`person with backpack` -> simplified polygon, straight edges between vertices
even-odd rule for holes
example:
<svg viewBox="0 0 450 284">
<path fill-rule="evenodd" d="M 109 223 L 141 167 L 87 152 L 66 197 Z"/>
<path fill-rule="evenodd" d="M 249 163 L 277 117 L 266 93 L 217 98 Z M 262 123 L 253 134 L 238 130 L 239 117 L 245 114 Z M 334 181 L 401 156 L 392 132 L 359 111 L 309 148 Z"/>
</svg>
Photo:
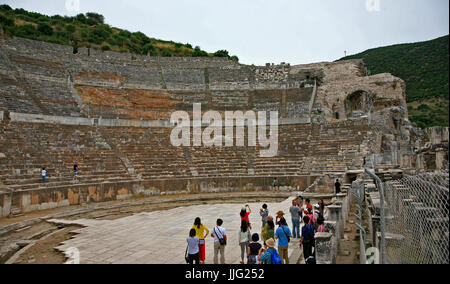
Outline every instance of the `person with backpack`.
<svg viewBox="0 0 450 284">
<path fill-rule="evenodd" d="M 199 239 L 196 235 L 196 231 L 195 229 L 191 229 L 189 235 L 187 239 L 187 243 L 188 245 L 186 253 L 186 261 L 191 265 L 195 263 L 197 266 L 199 263 Z"/>
<path fill-rule="evenodd" d="M 275 243 L 274 239 L 268 239 L 265 244 L 263 249 L 262 247 L 259 253 L 258 258 L 258 259 L 261 264 L 283 264 L 281 260 L 280 256 L 275 248 Z"/>
<path fill-rule="evenodd" d="M 303 248 L 303 250 L 305 261 L 311 256 L 314 256 L 312 252 L 312 249 L 315 244 L 314 243 L 315 232 L 313 227 L 310 223 L 309 217 L 304 215 L 303 220 L 305 225 L 303 226 L 302 231 L 302 235 L 300 241 L 300 248 L 304 247 Z"/>
<path fill-rule="evenodd" d="M 241 264 L 244 264 L 244 262 L 246 252 L 248 257 L 248 248 L 251 238 L 251 233 L 247 223 L 244 219 L 241 222 L 241 227 L 238 236 L 239 244 L 241 248 Z"/>
<path fill-rule="evenodd" d="M 259 252 L 262 247 L 262 246 L 259 242 L 259 235 L 256 233 L 252 235 L 252 241 L 249 245 L 248 252 L 248 260 L 247 264 L 259 264 L 258 259 Z"/>
<path fill-rule="evenodd" d="M 289 257 L 288 253 L 289 243 L 291 239 L 293 237 L 285 219 L 286 218 L 281 218 L 279 222 L 280 227 L 276 230 L 275 237 L 278 241 L 278 249 L 280 257 L 284 262 L 285 264 L 289 264 Z"/>
<path fill-rule="evenodd" d="M 218 258 L 219 252 L 221 256 L 220 261 L 221 264 L 225 264 L 225 249 L 227 240 L 226 229 L 222 227 L 223 221 L 222 219 L 218 219 L 216 222 L 216 226 L 212 231 L 211 235 L 214 239 L 214 264 L 218 264 Z"/>
<path fill-rule="evenodd" d="M 199 239 L 199 247 L 200 253 L 199 251 L 200 264 L 204 264 L 205 262 L 205 236 L 209 235 L 209 229 L 201 223 L 201 219 L 200 218 L 196 218 L 194 224 L 192 228 L 196 230 L 196 235 Z"/>
<path fill-rule="evenodd" d="M 309 220 L 309 224 L 313 226 L 314 227 L 316 222 L 316 218 L 315 217 L 312 209 L 308 209 L 308 214 L 305 216 L 308 216 Z"/>
</svg>

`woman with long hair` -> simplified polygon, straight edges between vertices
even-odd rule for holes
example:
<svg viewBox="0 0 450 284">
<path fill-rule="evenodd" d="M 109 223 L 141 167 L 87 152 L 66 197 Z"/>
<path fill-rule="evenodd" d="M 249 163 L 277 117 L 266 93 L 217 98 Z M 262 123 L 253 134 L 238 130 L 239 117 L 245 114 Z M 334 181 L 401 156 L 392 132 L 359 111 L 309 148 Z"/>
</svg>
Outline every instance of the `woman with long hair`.
<svg viewBox="0 0 450 284">
<path fill-rule="evenodd" d="M 239 233 L 239 244 L 241 248 L 241 264 L 244 264 L 245 254 L 248 253 L 248 248 L 251 238 L 251 233 L 247 223 L 245 220 L 242 220 L 241 223 L 241 227 Z"/>
<path fill-rule="evenodd" d="M 273 217 L 269 216 L 267 218 L 267 222 L 265 226 L 262 231 L 262 236 L 264 243 L 268 240 L 270 239 L 274 239 L 275 227 L 274 220 L 273 222 Z"/>
<path fill-rule="evenodd" d="M 193 226 L 192 229 L 195 229 L 196 233 L 196 237 L 200 238 L 199 239 L 199 258 L 200 264 L 204 264 L 206 256 L 205 255 L 205 236 L 209 235 L 209 229 L 205 226 L 202 223 L 200 218 L 196 218 Z"/>
</svg>

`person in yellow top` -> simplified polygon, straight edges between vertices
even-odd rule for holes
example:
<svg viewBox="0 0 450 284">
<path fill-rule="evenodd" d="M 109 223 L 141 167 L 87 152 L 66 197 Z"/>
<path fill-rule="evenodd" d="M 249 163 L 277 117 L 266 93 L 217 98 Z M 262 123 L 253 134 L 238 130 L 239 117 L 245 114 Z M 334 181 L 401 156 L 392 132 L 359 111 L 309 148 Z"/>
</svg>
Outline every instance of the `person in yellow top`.
<svg viewBox="0 0 450 284">
<path fill-rule="evenodd" d="M 195 229 L 196 233 L 196 237 L 198 237 L 200 241 L 199 242 L 199 258 L 200 264 L 204 264 L 205 262 L 205 237 L 209 235 L 209 229 L 201 223 L 201 219 L 200 218 L 196 218 L 193 226 L 192 229 Z"/>
</svg>

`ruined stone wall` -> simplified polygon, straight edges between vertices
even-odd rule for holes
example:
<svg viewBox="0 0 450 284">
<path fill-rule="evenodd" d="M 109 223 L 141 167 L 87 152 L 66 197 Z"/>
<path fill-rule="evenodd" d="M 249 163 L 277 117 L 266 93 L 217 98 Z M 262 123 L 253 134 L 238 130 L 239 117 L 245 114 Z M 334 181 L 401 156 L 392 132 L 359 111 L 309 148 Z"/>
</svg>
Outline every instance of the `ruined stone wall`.
<svg viewBox="0 0 450 284">
<path fill-rule="evenodd" d="M 48 115 L 157 120 L 167 120 L 174 109 L 184 110 L 196 102 L 203 103 L 204 109 L 231 110 L 276 110 L 285 118 L 309 118 L 308 104 L 311 100 L 314 83 L 310 77 L 301 74 L 291 75 L 289 64 L 258 67 L 241 65 L 223 58 L 169 58 L 142 56 L 91 50 L 88 57 L 86 49 L 80 49 L 78 54 L 74 54 L 71 47 L 57 45 L 17 38 L 1 41 L 0 50 L 0 91 L 3 95 L 0 99 L 0 108 L 12 111 Z"/>
<path fill-rule="evenodd" d="M 157 179 L 142 181 L 126 181 L 108 182 L 93 184 L 73 184 L 51 188 L 17 191 L 12 194 L 8 191 L 0 191 L 0 217 L 7 217 L 10 213 L 12 207 L 16 207 L 25 213 L 62 207 L 73 205 L 77 205 L 127 199 L 138 196 L 145 196 L 202 193 L 225 192 L 240 192 L 260 190 L 271 190 L 273 178 L 267 177 L 228 177 L 224 178 L 216 177 L 214 178 L 165 179 Z M 284 177 L 280 178 L 281 190 L 297 190 L 309 186 L 316 177 L 304 176 L 297 176 L 295 177 Z"/>
</svg>

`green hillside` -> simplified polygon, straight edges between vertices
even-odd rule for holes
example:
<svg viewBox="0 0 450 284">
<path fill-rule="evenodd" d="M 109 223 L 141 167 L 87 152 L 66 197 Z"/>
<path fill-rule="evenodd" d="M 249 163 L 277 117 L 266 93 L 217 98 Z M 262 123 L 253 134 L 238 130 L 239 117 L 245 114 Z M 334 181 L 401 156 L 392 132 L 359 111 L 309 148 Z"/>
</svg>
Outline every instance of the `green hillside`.
<svg viewBox="0 0 450 284">
<path fill-rule="evenodd" d="M 132 33 L 126 30 L 113 27 L 105 23 L 104 17 L 96 13 L 92 13 L 80 14 L 74 17 L 61 16 L 57 15 L 53 16 L 48 16 L 37 13 L 27 11 L 23 9 L 13 9 L 7 5 L 0 5 L 0 32 L 7 36 L 15 36 L 52 43 L 67 45 L 72 45 L 75 53 L 79 47 L 85 47 L 107 51 L 108 50 L 154 56 L 163 56 L 167 57 L 174 56 L 197 57 L 227 57 L 238 62 L 238 57 L 234 56 L 230 56 L 226 50 L 221 50 L 214 53 L 208 53 L 199 47 L 194 47 L 190 44 L 184 44 L 171 41 L 167 41 L 151 38 L 140 32 Z"/>
<path fill-rule="evenodd" d="M 407 98 L 410 120 L 415 123 L 420 127 L 443 126 L 449 126 L 449 35 L 430 41 L 416 43 L 395 45 L 368 50 L 362 53 L 346 57 L 339 60 L 356 59 L 363 59 L 370 71 L 371 75 L 382 73 L 390 73 L 405 80 L 407 87 Z"/>
</svg>

